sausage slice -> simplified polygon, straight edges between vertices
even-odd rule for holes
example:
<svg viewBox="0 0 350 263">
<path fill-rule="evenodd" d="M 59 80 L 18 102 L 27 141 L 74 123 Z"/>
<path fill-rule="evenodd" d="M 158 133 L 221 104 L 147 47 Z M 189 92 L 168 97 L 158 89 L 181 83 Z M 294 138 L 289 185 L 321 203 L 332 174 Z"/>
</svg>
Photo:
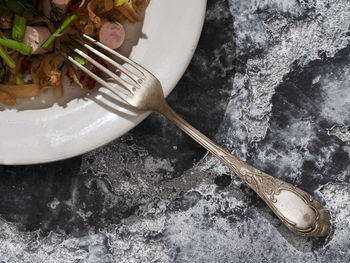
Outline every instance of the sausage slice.
<svg viewBox="0 0 350 263">
<path fill-rule="evenodd" d="M 103 44 L 113 49 L 116 49 L 120 47 L 123 43 L 125 39 L 125 31 L 123 25 L 117 22 L 114 22 L 104 21 L 99 31 L 99 41 Z"/>
<path fill-rule="evenodd" d="M 23 43 L 28 45 L 32 47 L 32 53 L 33 55 L 38 54 L 42 54 L 47 52 L 48 51 L 42 48 L 41 47 L 46 40 L 51 36 L 51 33 L 47 27 L 41 26 L 27 26 L 26 29 L 23 41 Z"/>
</svg>

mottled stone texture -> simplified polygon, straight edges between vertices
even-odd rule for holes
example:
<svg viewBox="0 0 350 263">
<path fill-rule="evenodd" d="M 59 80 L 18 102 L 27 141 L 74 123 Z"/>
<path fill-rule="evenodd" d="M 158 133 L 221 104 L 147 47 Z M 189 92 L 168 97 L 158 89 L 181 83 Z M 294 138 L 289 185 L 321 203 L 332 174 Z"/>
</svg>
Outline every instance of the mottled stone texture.
<svg viewBox="0 0 350 263">
<path fill-rule="evenodd" d="M 349 132 L 350 116 L 350 48 L 349 44 L 350 4 L 349 0 L 209 0 L 205 25 L 198 49 L 188 70 L 168 100 L 171 105 L 186 119 L 209 136 L 241 158 L 263 170 L 309 191 L 327 208 L 331 216 L 332 228 L 329 237 L 315 239 L 298 237 L 288 231 L 257 196 L 229 170 L 161 116 L 153 114 L 135 129 L 112 143 L 83 156 L 51 164 L 21 167 L 0 166 L 0 262 L 350 262 L 350 256 L 350 138 Z"/>
</svg>

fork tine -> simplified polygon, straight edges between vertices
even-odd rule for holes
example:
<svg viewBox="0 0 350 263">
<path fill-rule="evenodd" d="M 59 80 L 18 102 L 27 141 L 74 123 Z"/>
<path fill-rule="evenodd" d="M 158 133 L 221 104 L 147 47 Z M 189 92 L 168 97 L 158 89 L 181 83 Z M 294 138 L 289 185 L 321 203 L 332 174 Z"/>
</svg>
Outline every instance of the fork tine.
<svg viewBox="0 0 350 263">
<path fill-rule="evenodd" d="M 124 88 L 125 88 L 131 92 L 134 86 L 129 83 L 125 80 L 121 78 L 108 69 L 104 66 L 77 48 L 69 47 L 72 50 L 81 56 L 92 64 L 99 69 L 105 73 L 112 78 L 119 84 Z"/>
<path fill-rule="evenodd" d="M 127 103 L 128 103 L 128 98 L 131 97 L 123 93 L 114 87 L 109 84 L 101 78 L 86 68 L 78 62 L 74 60 L 75 59 L 60 50 L 56 48 L 56 51 L 67 60 L 79 68 L 85 73 L 94 79 L 104 87 L 116 94 L 118 96 Z"/>
<path fill-rule="evenodd" d="M 138 83 L 140 79 L 141 78 L 120 64 L 110 58 L 101 52 L 99 51 L 87 44 L 78 39 L 71 37 L 72 39 L 80 44 L 104 60 L 118 69 L 130 78 L 137 83 Z"/>
<path fill-rule="evenodd" d="M 137 63 L 133 61 L 119 53 L 103 44 L 95 39 L 94 39 L 89 36 L 85 34 L 82 34 L 83 37 L 93 43 L 102 48 L 113 55 L 117 56 L 118 57 L 132 66 L 139 70 L 142 74 L 149 73 L 146 69 Z"/>
</svg>

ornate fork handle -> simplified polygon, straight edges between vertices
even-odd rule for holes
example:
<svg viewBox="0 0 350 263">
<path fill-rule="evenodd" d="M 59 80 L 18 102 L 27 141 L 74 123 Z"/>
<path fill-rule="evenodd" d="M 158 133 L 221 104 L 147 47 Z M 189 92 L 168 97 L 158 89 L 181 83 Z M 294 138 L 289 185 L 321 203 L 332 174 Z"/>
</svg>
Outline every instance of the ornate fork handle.
<svg viewBox="0 0 350 263">
<path fill-rule="evenodd" d="M 93 53 L 117 68 L 135 82 L 129 82 L 112 72 L 79 49 L 72 47 L 73 50 L 116 81 L 120 85 L 130 92 L 130 94 L 126 94 L 108 83 L 79 63 L 75 59 L 61 51 L 57 50 L 60 54 L 95 80 L 118 96 L 130 105 L 140 110 L 156 110 L 165 116 L 200 144 L 217 157 L 231 169 L 253 189 L 267 204 L 272 210 L 288 228 L 297 234 L 310 237 L 317 237 L 326 235 L 329 230 L 329 218 L 327 213 L 320 203 L 313 199 L 312 196 L 298 188 L 264 173 L 245 163 L 229 153 L 217 145 L 185 121 L 171 109 L 165 100 L 161 84 L 158 79 L 143 67 L 115 51 L 109 48 L 87 35 L 83 34 L 84 38 L 98 46 L 113 56 L 119 58 L 140 73 L 143 77 L 135 74 L 117 62 L 90 46 L 76 39 L 76 41 Z"/>
<path fill-rule="evenodd" d="M 290 230 L 299 235 L 309 237 L 319 237 L 327 235 L 329 228 L 329 218 L 326 211 L 319 202 L 314 199 L 311 195 L 296 187 L 290 184 L 269 175 L 251 166 L 232 155 L 217 145 L 180 117 L 165 101 L 155 109 L 169 119 L 201 145 L 217 157 L 224 163 L 252 188 L 265 202 L 277 216 Z"/>
</svg>

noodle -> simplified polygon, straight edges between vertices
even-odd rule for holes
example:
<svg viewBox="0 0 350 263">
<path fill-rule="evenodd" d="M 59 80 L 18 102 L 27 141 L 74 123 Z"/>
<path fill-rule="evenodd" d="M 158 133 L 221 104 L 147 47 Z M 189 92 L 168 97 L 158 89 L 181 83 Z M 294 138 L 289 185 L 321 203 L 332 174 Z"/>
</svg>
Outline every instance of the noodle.
<svg viewBox="0 0 350 263">
<path fill-rule="evenodd" d="M 5 105 L 9 106 L 13 106 L 17 105 L 16 97 L 17 98 L 27 98 L 34 97 L 39 95 L 39 89 L 38 85 L 34 84 L 20 85 L 6 85 L 0 84 L 0 101 Z"/>
</svg>

